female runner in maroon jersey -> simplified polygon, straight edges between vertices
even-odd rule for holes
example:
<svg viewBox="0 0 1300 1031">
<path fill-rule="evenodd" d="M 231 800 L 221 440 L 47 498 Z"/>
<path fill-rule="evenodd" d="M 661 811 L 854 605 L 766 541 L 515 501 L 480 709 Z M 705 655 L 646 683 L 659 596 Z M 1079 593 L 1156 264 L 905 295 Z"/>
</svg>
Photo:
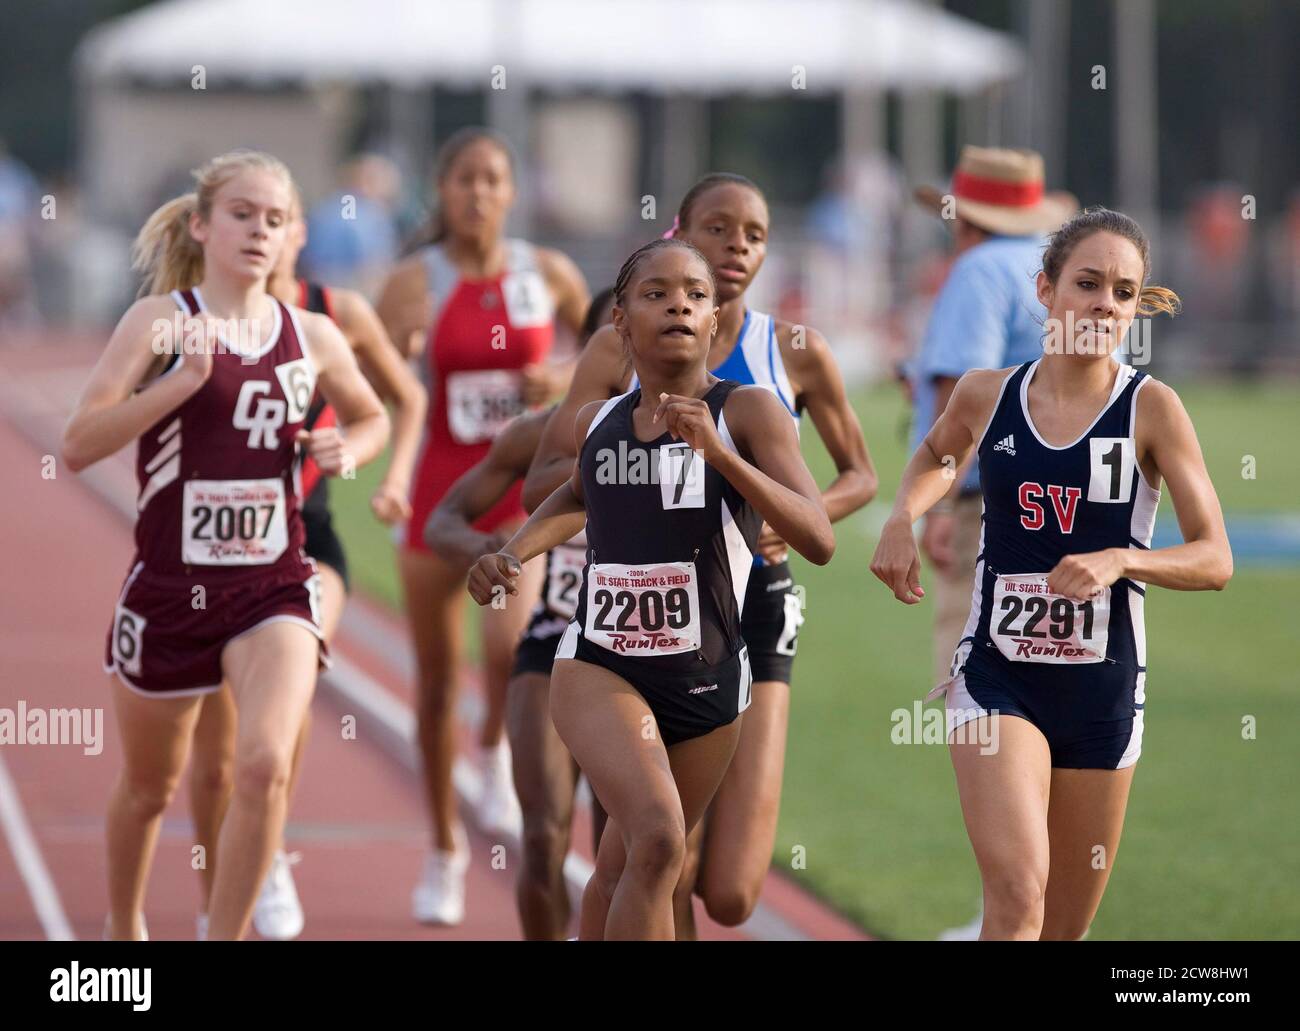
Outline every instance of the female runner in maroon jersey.
<svg viewBox="0 0 1300 1031">
<path fill-rule="evenodd" d="M 329 318 L 289 308 L 266 293 L 266 281 L 284 242 L 293 188 L 287 168 L 269 155 L 239 150 L 212 160 L 196 173 L 198 190 L 169 202 L 152 215 L 137 238 L 136 259 L 149 291 L 120 320 L 64 432 L 63 459 L 76 472 L 139 439 L 137 554 L 122 590 L 109 634 L 107 666 L 124 748 L 124 769 L 112 794 L 107 821 L 110 914 L 105 933 L 112 938 L 146 938 L 141 904 L 162 815 L 182 771 L 203 697 L 229 682 L 238 715 L 233 797 L 220 831 L 210 925 L 212 939 L 239 939 L 245 931 L 261 880 L 282 837 L 288 777 L 298 730 L 327 651 L 321 638 L 315 565 L 306 556 L 295 465 L 300 437 L 327 475 L 373 459 L 387 441 L 388 416 L 359 370 L 347 343 Z M 338 413 L 343 429 L 315 436 L 300 432 L 316 384 Z"/>
<path fill-rule="evenodd" d="M 390 526 L 410 517 L 408 493 L 426 412 L 426 391 L 393 345 L 369 302 L 358 291 L 332 288 L 296 278 L 296 261 L 307 239 L 301 199 L 295 190 L 286 241 L 268 283 L 268 293 L 285 303 L 328 316 L 341 330 L 378 395 L 393 408 L 392 446 L 388 467 L 371 500 L 371 511 Z M 200 871 L 202 906 L 198 921 L 198 937 L 206 937 L 207 909 L 216 868 L 212 859 L 222 815 L 230 799 L 235 754 L 236 716 L 232 694 L 226 689 L 205 697 L 196 731 L 190 774 L 190 802 L 196 842 L 206 849 L 211 861 Z M 306 555 L 316 562 L 320 585 L 320 626 L 327 644 L 332 642 L 343 612 L 349 581 L 346 553 L 332 521 L 329 505 L 329 479 L 308 454 L 302 464 L 301 491 Z M 274 852 L 271 868 L 262 885 L 253 913 L 253 926 L 262 938 L 288 940 L 301 933 L 305 919 L 290 867 L 298 857 L 281 847 Z M 337 424 L 336 413 L 317 390 L 303 427 L 314 434 L 324 434 Z M 305 715 L 293 760 L 287 796 L 292 799 L 310 726 L 310 711 Z"/>
<path fill-rule="evenodd" d="M 424 923 L 455 924 L 461 919 L 468 847 L 459 825 L 451 775 L 455 754 L 456 683 L 463 652 L 465 569 L 434 556 L 421 535 L 430 512 L 458 477 L 483 459 L 498 432 L 526 407 L 543 403 L 567 387 L 566 367 L 546 363 L 557 323 L 578 334 L 589 302 L 586 284 L 574 264 L 561 253 L 503 237 L 503 228 L 515 191 L 511 156 L 505 140 L 486 129 L 467 128 L 448 138 L 437 160 L 438 215 L 431 242 L 394 268 L 376 307 L 398 349 L 419 356 L 431 390 L 428 425 L 412 492 L 412 515 L 402 540 L 399 563 L 418 664 L 418 726 L 434 845 L 412 897 L 413 915 Z M 479 733 L 485 761 L 479 824 L 493 829 L 509 825 L 514 804 L 508 758 L 502 743 L 506 693 L 516 645 L 538 594 L 543 566 L 530 566 L 520 594 L 501 610 L 483 613 L 483 657 L 488 710 Z M 505 539 L 524 519 L 518 484 L 475 527 Z"/>
</svg>

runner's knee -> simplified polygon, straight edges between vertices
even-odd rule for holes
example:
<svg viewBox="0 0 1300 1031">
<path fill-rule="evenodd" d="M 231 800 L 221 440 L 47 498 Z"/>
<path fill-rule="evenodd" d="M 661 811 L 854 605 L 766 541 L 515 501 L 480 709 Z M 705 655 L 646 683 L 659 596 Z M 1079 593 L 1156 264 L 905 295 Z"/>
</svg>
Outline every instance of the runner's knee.
<svg viewBox="0 0 1300 1031">
<path fill-rule="evenodd" d="M 523 845 L 524 857 L 523 876 L 531 880 L 552 882 L 562 869 L 568 849 L 567 825 L 550 816 L 533 819 L 524 818 Z"/>
<path fill-rule="evenodd" d="M 630 839 L 626 866 L 634 875 L 654 879 L 665 877 L 677 878 L 681 872 L 685 853 L 685 835 L 681 815 L 666 810 L 648 815 L 628 829 Z"/>
<path fill-rule="evenodd" d="M 179 774 L 162 779 L 145 778 L 133 776 L 128 773 L 123 778 L 123 794 L 133 814 L 137 819 L 146 820 L 161 815 L 169 805 L 179 783 Z"/>
<path fill-rule="evenodd" d="M 985 924 L 1013 929 L 1042 925 L 1046 890 L 1046 878 L 1035 871 L 1024 867 L 1013 867 L 998 872 L 985 879 L 984 889 L 986 901 Z"/>
<path fill-rule="evenodd" d="M 245 797 L 266 799 L 278 792 L 284 792 L 287 788 L 291 765 L 291 752 L 270 747 L 257 747 L 236 758 L 234 770 L 234 789 Z"/>
<path fill-rule="evenodd" d="M 234 759 L 230 756 L 223 756 L 219 759 L 200 761 L 196 760 L 191 770 L 192 789 L 196 792 L 209 796 L 220 797 L 226 794 L 231 790 L 233 783 Z"/>
</svg>

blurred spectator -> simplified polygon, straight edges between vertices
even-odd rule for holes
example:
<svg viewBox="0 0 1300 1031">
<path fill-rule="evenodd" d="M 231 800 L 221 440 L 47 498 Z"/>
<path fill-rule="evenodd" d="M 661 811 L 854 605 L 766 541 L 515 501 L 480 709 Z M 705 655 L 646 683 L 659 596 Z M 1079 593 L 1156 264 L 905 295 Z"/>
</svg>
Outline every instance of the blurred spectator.
<svg viewBox="0 0 1300 1031">
<path fill-rule="evenodd" d="M 1178 291 L 1183 301 L 1183 312 L 1169 330 L 1178 343 L 1167 349 L 1152 349 L 1157 372 L 1189 372 L 1199 369 L 1232 369 L 1239 372 L 1258 371 L 1267 354 L 1269 333 L 1265 314 L 1268 304 L 1266 278 L 1263 274 L 1264 242 L 1255 231 L 1260 222 L 1245 217 L 1244 190 L 1239 184 L 1226 183 L 1203 186 L 1194 193 L 1175 239 L 1161 248 L 1155 262 L 1157 275 Z"/>
<path fill-rule="evenodd" d="M 356 288 L 369 297 L 399 253 L 399 239 L 395 211 L 401 192 L 401 176 L 395 165 L 385 157 L 363 153 L 342 168 L 341 190 L 312 206 L 307 216 L 308 239 L 300 258 L 303 276 L 335 286 Z"/>
<path fill-rule="evenodd" d="M 1287 207 L 1270 231 L 1268 266 L 1271 291 L 1274 301 L 1273 306 L 1278 323 L 1280 342 L 1284 347 L 1288 342 L 1293 352 L 1300 335 L 1297 328 L 1300 321 L 1300 188 L 1292 193 Z"/>
<path fill-rule="evenodd" d="M 31 263 L 31 249 L 33 230 L 39 219 L 40 190 L 36 178 L 24 164 L 8 153 L 4 140 L 0 138 L 0 328 L 35 325 L 40 322 L 35 300 Z"/>
</svg>

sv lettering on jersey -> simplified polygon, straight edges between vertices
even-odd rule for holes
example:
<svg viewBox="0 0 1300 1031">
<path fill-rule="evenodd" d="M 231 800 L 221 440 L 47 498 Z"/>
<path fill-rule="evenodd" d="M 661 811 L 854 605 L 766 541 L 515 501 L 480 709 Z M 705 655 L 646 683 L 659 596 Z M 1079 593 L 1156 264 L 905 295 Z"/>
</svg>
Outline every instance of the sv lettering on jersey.
<svg viewBox="0 0 1300 1031">
<path fill-rule="evenodd" d="M 1048 484 L 1045 492 L 1050 498 L 1061 532 L 1071 534 L 1083 488 Z M 1038 502 L 1044 497 L 1044 487 L 1037 482 L 1027 481 L 1020 485 L 1018 496 L 1022 512 L 1020 522 L 1025 529 L 1037 531 L 1043 528 L 1045 521 L 1044 506 Z"/>
<path fill-rule="evenodd" d="M 249 431 L 247 446 L 251 449 L 276 449 L 279 445 L 278 431 L 285 421 L 287 403 L 282 399 L 260 396 L 271 392 L 271 383 L 261 380 L 248 380 L 243 383 L 236 405 L 233 420 L 234 428 Z"/>
</svg>

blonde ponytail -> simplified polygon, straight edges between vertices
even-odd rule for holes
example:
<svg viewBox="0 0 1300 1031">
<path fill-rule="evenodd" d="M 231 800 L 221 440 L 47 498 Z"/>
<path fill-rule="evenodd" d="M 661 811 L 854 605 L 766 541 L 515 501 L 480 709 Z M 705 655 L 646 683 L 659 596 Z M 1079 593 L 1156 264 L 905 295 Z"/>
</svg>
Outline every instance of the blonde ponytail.
<svg viewBox="0 0 1300 1031">
<path fill-rule="evenodd" d="M 291 201 L 301 205 L 296 185 L 287 167 L 279 159 L 263 152 L 242 149 L 226 153 L 214 158 L 192 173 L 197 181 L 197 189 L 165 203 L 150 216 L 136 237 L 132 250 L 132 267 L 144 277 L 139 296 L 168 293 L 177 289 L 189 289 L 202 281 L 204 273 L 203 247 L 191 236 L 189 225 L 192 215 L 197 214 L 204 222 L 211 217 L 214 198 L 220 187 L 245 168 L 260 168 L 281 176 L 289 190 Z"/>
<path fill-rule="evenodd" d="M 152 214 L 137 235 L 132 248 L 132 268 L 145 276 L 138 295 L 163 294 L 179 289 L 189 289 L 203 279 L 204 261 L 202 247 L 190 235 L 189 222 L 198 205 L 198 194 L 191 192 L 165 203 Z"/>
</svg>

